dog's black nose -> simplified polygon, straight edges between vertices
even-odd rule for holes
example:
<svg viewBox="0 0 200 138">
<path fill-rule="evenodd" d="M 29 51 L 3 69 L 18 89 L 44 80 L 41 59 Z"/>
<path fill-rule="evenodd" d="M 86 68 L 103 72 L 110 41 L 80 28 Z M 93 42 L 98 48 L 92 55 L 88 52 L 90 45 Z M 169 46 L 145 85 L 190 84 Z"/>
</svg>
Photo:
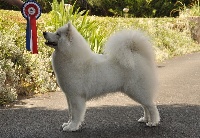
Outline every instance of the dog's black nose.
<svg viewBox="0 0 200 138">
<path fill-rule="evenodd" d="M 43 32 L 44 37 L 47 33 L 48 32 Z"/>
</svg>

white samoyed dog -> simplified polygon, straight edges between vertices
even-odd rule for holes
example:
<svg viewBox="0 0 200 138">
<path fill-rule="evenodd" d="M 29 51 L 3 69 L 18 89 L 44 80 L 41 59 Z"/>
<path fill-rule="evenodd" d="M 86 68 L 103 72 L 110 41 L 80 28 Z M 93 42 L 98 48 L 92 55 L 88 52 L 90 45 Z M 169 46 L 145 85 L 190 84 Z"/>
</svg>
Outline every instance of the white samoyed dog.
<svg viewBox="0 0 200 138">
<path fill-rule="evenodd" d="M 56 75 L 57 81 L 60 87 L 65 94 L 67 99 L 69 112 L 69 122 L 62 125 L 63 131 L 75 131 L 79 129 L 79 127 L 84 119 L 86 108 L 86 101 L 104 94 L 115 92 L 122 92 L 137 102 L 141 104 L 144 110 L 144 116 L 137 121 L 146 123 L 147 126 L 156 126 L 159 124 L 160 118 L 158 110 L 153 101 L 154 100 L 157 84 L 156 69 L 154 61 L 154 55 L 152 46 L 148 38 L 139 31 L 127 30 L 123 30 L 116 33 L 110 37 L 105 45 L 104 54 L 97 54 L 92 52 L 88 44 L 81 34 L 76 29 L 70 22 L 59 28 L 55 33 L 45 32 L 43 34 L 46 40 L 45 44 L 55 49 L 52 55 L 52 61 L 53 69 Z"/>
</svg>

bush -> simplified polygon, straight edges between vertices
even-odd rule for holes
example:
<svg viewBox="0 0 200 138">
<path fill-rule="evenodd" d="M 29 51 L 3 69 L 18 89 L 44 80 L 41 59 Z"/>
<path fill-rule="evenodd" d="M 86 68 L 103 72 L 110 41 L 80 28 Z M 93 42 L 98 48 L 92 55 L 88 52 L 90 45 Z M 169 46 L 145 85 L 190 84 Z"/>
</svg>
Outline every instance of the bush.
<svg viewBox="0 0 200 138">
<path fill-rule="evenodd" d="M 118 0 L 88 0 L 88 4 L 92 7 L 91 10 L 92 14 L 96 15 L 111 16 L 123 16 L 123 8 L 129 8 L 129 12 L 128 12 L 131 17 L 163 17 L 178 16 L 179 14 L 179 9 L 178 11 L 180 5 L 176 5 L 177 1 L 177 0 L 133 0 L 135 1 L 127 0 L 122 1 Z M 182 3 L 189 7 L 194 0 L 179 0 Z M 172 14 L 170 14 L 172 10 L 173 10 L 176 9 L 176 12 Z"/>
<path fill-rule="evenodd" d="M 178 16 L 179 14 L 179 9 L 181 5 L 176 5 L 177 1 L 183 3 L 186 7 L 191 8 L 191 4 L 192 5 L 199 0 L 122 0 L 72 0 L 64 0 L 64 3 L 73 5 L 76 1 L 75 9 L 76 7 L 76 9 L 80 7 L 80 10 L 90 10 L 89 14 L 91 15 L 106 16 L 124 16 L 123 9 L 124 8 L 129 8 L 129 13 L 130 17 L 163 17 L 167 16 L 168 17 L 172 15 L 173 16 Z M 43 13 L 47 13 L 51 11 L 51 4 L 54 0 L 35 0 L 41 5 Z M 0 3 L 0 9 L 15 10 L 19 10 L 17 7 L 8 5 L 8 4 L 4 1 Z M 172 14 L 169 14 L 172 12 L 170 11 L 176 11 Z M 56 1 L 60 2 L 63 0 L 58 0 Z"/>
<path fill-rule="evenodd" d="M 0 106 L 6 103 L 12 102 L 12 101 L 16 100 L 17 96 L 17 90 L 16 88 L 20 77 L 15 74 L 15 69 L 13 61 L 12 63 L 12 58 L 11 56 L 16 52 L 18 52 L 18 50 L 14 43 L 13 38 L 12 36 L 8 35 L 2 35 L 2 33 L 0 33 L 0 43 L 1 41 L 0 50 L 0 87 Z M 14 50 L 16 51 L 13 51 Z"/>
<path fill-rule="evenodd" d="M 120 30 L 124 28 L 137 29 L 141 30 L 147 33 L 147 34 L 152 40 L 153 45 L 156 53 L 156 60 L 159 62 L 173 57 L 176 56 L 182 55 L 196 51 L 199 51 L 200 49 L 199 45 L 195 42 L 193 40 L 191 37 L 189 22 L 187 19 L 183 18 L 124 18 L 98 17 L 91 17 L 96 19 L 102 25 L 97 28 L 101 31 L 98 32 L 104 32 L 104 39 L 106 40 L 109 36 L 112 33 L 118 30 Z M 108 28 L 113 28 L 110 30 L 106 28 Z"/>
<path fill-rule="evenodd" d="M 91 7 L 91 13 L 95 15 L 102 16 L 123 16 L 123 9 L 125 8 L 129 8 L 129 12 L 128 12 L 131 16 L 136 17 L 152 17 L 152 10 L 150 6 L 148 1 L 144 0 L 133 0 L 135 1 L 127 0 L 122 1 L 110 0 L 88 0 L 88 3 Z"/>
<path fill-rule="evenodd" d="M 75 6 L 76 4 L 75 2 L 72 6 L 68 5 L 64 5 L 64 0 L 63 0 L 59 3 L 57 0 L 53 0 L 52 6 L 52 10 L 50 13 L 50 17 L 47 23 L 48 28 L 52 28 L 51 29 L 50 31 L 54 31 L 58 29 L 61 25 L 62 26 L 70 21 L 77 29 L 89 43 L 92 50 L 97 53 L 102 53 L 102 49 L 101 48 L 103 44 L 104 40 L 104 35 L 101 35 L 98 28 L 99 24 L 94 20 L 92 18 L 88 18 L 88 13 L 89 11 L 84 10 L 80 11 L 80 8 L 79 8 L 75 10 Z"/>
<path fill-rule="evenodd" d="M 52 52 L 51 49 L 44 48 L 44 40 L 40 39 L 42 34 L 41 28 L 44 28 L 43 24 L 39 24 L 38 28 L 39 38 L 39 54 L 36 55 L 32 54 L 25 50 L 25 25 L 21 15 L 16 12 L 1 11 L 0 26 L 0 67 L 1 76 L 0 79 L 0 105 L 14 101 L 17 97 L 19 95 L 25 96 L 32 95 L 36 93 L 42 93 L 50 91 L 56 91 L 57 86 L 53 72 L 50 64 L 50 56 Z"/>
<path fill-rule="evenodd" d="M 51 11 L 52 9 L 51 8 L 51 4 L 53 0 L 37 0 L 37 1 L 40 5 L 42 9 L 43 14 L 44 13 L 47 13 Z"/>
<path fill-rule="evenodd" d="M 71 20 L 76 27 L 90 44 L 92 50 L 98 53 L 102 53 L 102 47 L 111 33 L 124 28 L 139 29 L 144 30 L 151 37 L 156 53 L 156 58 L 158 62 L 175 56 L 193 52 L 196 51 L 200 51 L 200 47 L 191 38 L 188 20 L 184 18 L 120 18 L 102 17 L 88 16 L 88 11 L 75 10 L 74 6 L 69 9 L 65 9 L 62 2 L 57 4 L 55 0 L 53 11 L 48 14 L 43 14 L 38 21 L 39 52 L 39 54 L 35 55 L 31 54 L 25 50 L 25 21 L 22 17 L 21 13 L 12 11 L 5 11 L 1 10 L 0 27 L 0 101 L 0 105 L 3 105 L 16 99 L 18 95 L 31 95 L 37 93 L 42 93 L 56 90 L 57 86 L 54 74 L 52 68 L 51 69 L 50 57 L 53 50 L 50 48 L 45 46 L 42 32 L 50 30 L 53 31 L 64 24 Z"/>
</svg>

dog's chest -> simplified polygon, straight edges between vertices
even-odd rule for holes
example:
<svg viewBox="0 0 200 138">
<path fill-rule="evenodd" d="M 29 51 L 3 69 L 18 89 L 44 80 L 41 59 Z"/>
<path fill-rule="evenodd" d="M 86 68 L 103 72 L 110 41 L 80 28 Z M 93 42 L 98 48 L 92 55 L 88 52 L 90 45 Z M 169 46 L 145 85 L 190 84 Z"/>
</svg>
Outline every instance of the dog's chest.
<svg viewBox="0 0 200 138">
<path fill-rule="evenodd" d="M 52 66 L 54 71 L 56 75 L 57 80 L 58 79 L 61 79 L 61 81 L 64 77 L 65 79 L 67 78 L 72 78 L 70 77 L 74 75 L 74 73 L 78 72 L 77 69 L 79 69 L 73 66 L 75 66 L 70 59 L 69 59 L 63 55 L 59 53 L 55 53 L 55 51 L 52 56 Z"/>
<path fill-rule="evenodd" d="M 57 76 L 58 75 L 64 75 L 64 71 L 65 73 L 68 67 L 67 61 L 66 60 L 63 56 L 59 55 L 59 53 L 54 52 L 52 55 L 52 65 L 53 69 Z"/>
</svg>

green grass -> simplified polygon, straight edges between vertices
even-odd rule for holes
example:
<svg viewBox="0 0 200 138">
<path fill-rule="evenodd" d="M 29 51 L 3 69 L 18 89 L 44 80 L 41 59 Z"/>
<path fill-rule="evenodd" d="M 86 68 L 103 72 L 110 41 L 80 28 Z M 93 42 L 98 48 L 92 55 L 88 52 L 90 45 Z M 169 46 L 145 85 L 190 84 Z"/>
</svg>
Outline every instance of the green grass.
<svg viewBox="0 0 200 138">
<path fill-rule="evenodd" d="M 54 0 L 52 6 L 52 11 L 49 15 L 50 17 L 47 26 L 53 26 L 50 28 L 54 28 L 54 32 L 58 27 L 63 25 L 69 21 L 71 21 L 77 29 L 84 37 L 88 42 L 92 50 L 97 53 L 102 53 L 103 49 L 102 48 L 106 41 L 109 36 L 114 32 L 125 28 L 136 29 L 140 29 L 147 33 L 152 39 L 153 44 L 155 49 L 156 57 L 156 61 L 162 61 L 166 59 L 171 58 L 175 56 L 197 51 L 199 50 L 199 46 L 191 39 L 190 34 L 190 29 L 189 20 L 182 18 L 124 18 L 99 17 L 92 16 L 88 16 L 88 11 L 79 11 L 79 9 L 75 9 L 73 4 L 71 7 L 65 8 L 64 4 L 64 0 L 59 3 L 55 0 Z M 83 13 L 87 13 L 84 16 Z"/>
<path fill-rule="evenodd" d="M 100 24 L 99 28 L 99 34 L 103 36 L 104 36 L 104 43 L 109 36 L 111 34 L 116 31 L 126 28 L 134 29 L 138 29 L 144 31 L 151 38 L 155 51 L 156 55 L 156 59 L 158 62 L 177 56 L 197 51 L 199 51 L 200 49 L 199 45 L 195 42 L 191 38 L 189 22 L 185 19 L 181 18 L 121 18 L 101 17 L 88 17 L 91 18 Z"/>
<path fill-rule="evenodd" d="M 22 18 L 21 12 L 0 10 L 0 74 L 2 74 L 0 78 L 0 106 L 13 101 L 17 98 L 17 95 L 29 95 L 37 93 L 42 93 L 51 91 L 55 91 L 57 87 L 55 77 L 52 70 L 50 60 L 50 56 L 53 50 L 50 48 L 45 46 L 45 41 L 41 32 L 45 31 L 54 30 L 60 26 L 59 21 L 54 22 L 51 14 L 43 14 L 38 21 L 38 35 L 39 55 L 33 55 L 25 50 L 25 36 L 26 20 Z M 76 16 L 71 13 L 67 15 L 63 14 L 61 19 L 65 19 L 65 16 L 70 16 L 70 18 L 61 23 L 64 24 L 69 20 L 73 20 L 73 23 L 89 43 L 92 50 L 97 53 L 103 53 L 103 46 L 110 35 L 115 32 L 124 28 L 139 29 L 145 32 L 150 37 L 153 44 L 156 55 L 156 61 L 160 62 L 173 57 L 183 55 L 189 53 L 200 51 L 200 46 L 196 42 L 192 40 L 190 32 L 190 24 L 185 18 L 114 18 L 108 17 L 82 16 L 81 11 L 73 10 L 76 12 Z M 52 20 L 52 24 L 48 23 Z"/>
</svg>

